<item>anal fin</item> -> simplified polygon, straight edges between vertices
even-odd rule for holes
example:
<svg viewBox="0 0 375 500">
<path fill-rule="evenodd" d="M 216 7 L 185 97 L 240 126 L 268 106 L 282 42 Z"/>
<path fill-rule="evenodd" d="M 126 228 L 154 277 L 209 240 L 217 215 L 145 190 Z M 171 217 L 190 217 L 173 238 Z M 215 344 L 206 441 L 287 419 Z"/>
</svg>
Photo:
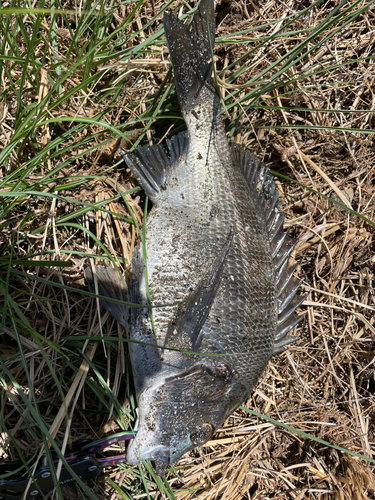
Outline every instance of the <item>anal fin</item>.
<svg viewBox="0 0 375 500">
<path fill-rule="evenodd" d="M 172 137 L 172 139 L 167 141 L 167 146 L 169 151 L 170 157 L 166 153 L 165 149 L 162 145 L 144 146 L 138 148 L 136 153 L 127 153 L 122 150 L 122 155 L 125 162 L 147 195 L 152 201 L 156 201 L 161 192 L 167 189 L 168 185 L 168 179 L 172 170 L 186 158 L 188 147 L 188 137 L 187 132 L 182 132 Z"/>
<path fill-rule="evenodd" d="M 167 155 L 162 145 L 155 145 L 153 146 L 145 146 L 138 148 L 136 154 L 128 153 L 122 150 L 122 155 L 125 162 L 147 195 L 151 200 L 155 200 L 158 196 L 160 192 L 165 186 L 166 176 L 166 172 L 170 165 L 170 159 Z"/>
</svg>

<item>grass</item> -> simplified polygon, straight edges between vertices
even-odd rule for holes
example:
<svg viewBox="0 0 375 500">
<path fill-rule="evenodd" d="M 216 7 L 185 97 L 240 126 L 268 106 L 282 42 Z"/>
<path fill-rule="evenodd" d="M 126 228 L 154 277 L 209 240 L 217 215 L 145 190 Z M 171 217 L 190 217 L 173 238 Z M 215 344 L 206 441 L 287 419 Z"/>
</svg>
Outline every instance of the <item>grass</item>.
<svg viewBox="0 0 375 500">
<path fill-rule="evenodd" d="M 165 479 L 156 476 L 150 463 L 135 469 L 123 464 L 108 471 L 94 483 L 62 486 L 56 498 L 268 499 L 275 498 L 339 500 L 371 498 L 375 491 L 374 460 L 374 297 L 373 293 L 374 159 L 374 2 L 348 0 L 340 2 L 317 1 L 256 3 L 239 0 L 217 6 L 216 81 L 221 94 L 228 139 L 246 145 L 273 169 L 291 233 L 300 238 L 295 254 L 299 262 L 299 275 L 305 277 L 307 320 L 295 333 L 302 338 L 279 357 L 274 357 L 251 397 L 206 445 L 182 458 Z M 133 150 L 140 144 L 161 142 L 184 128 L 176 98 L 161 20 L 164 9 L 187 16 L 193 11 L 186 2 L 124 1 L 105 0 L 80 2 L 57 0 L 49 3 L 4 1 L 0 13 L 0 262 L 1 459 L 28 461 L 51 447 L 59 456 L 71 441 L 87 437 L 94 440 L 132 427 L 136 405 L 123 331 L 98 306 L 83 282 L 83 267 L 90 259 L 110 261 L 129 277 L 129 263 L 144 216 L 145 198 L 122 162 L 119 149 Z M 363 459 L 340 452 L 337 447 L 347 449 Z"/>
</svg>

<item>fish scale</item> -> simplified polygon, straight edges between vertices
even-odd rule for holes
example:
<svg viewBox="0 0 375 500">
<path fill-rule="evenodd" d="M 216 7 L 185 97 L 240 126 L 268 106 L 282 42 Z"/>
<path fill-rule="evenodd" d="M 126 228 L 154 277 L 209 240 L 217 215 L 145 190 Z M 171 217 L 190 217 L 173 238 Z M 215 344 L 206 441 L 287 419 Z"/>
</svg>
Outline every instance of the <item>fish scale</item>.
<svg viewBox="0 0 375 500">
<path fill-rule="evenodd" d="M 211 49 L 214 39 L 214 0 L 201 0 L 193 19 L 191 30 L 174 17 L 164 14 L 164 25 L 175 77 L 177 92 L 187 131 L 167 140 L 167 149 L 160 145 L 142 147 L 134 154 L 124 154 L 125 162 L 154 204 L 147 217 L 145 245 L 148 258 L 144 262 L 142 246 L 136 248 L 131 261 L 132 275 L 129 292 L 130 301 L 145 306 L 128 311 L 127 307 L 100 300 L 110 313 L 128 329 L 130 341 L 129 348 L 138 406 L 137 436 L 129 446 L 127 458 L 131 465 L 146 459 L 153 460 L 157 473 L 162 474 L 186 452 L 206 442 L 230 414 L 249 396 L 273 353 L 279 352 L 294 339 L 287 334 L 302 317 L 294 312 L 304 298 L 296 295 L 299 283 L 293 276 L 295 268 L 288 260 L 294 244 L 283 230 L 284 215 L 278 209 L 278 194 L 268 168 L 247 151 L 236 145 L 229 147 L 220 115 L 220 100 L 211 82 Z M 100 294 L 113 298 L 124 297 L 124 283 L 111 267 L 97 266 L 95 272 Z M 95 278 L 88 267 L 84 273 L 91 290 L 95 290 Z M 147 288 L 152 306 L 151 319 Z"/>
</svg>

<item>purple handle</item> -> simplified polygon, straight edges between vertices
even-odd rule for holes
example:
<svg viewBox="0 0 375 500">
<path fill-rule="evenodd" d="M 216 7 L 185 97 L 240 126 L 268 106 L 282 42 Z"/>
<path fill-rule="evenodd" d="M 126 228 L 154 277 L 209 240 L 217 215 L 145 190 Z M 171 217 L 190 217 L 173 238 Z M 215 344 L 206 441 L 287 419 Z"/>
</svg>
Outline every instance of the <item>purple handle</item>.
<svg viewBox="0 0 375 500">
<path fill-rule="evenodd" d="M 123 462 L 126 462 L 126 455 L 119 455 L 117 456 L 109 457 L 98 459 L 97 460 L 98 464 L 101 468 L 113 466 Z"/>
<path fill-rule="evenodd" d="M 136 433 L 134 432 L 125 431 L 125 432 L 118 433 L 107 437 L 84 446 L 82 448 L 79 453 L 85 453 L 94 454 L 103 450 L 113 444 L 115 444 L 121 441 L 133 439 Z"/>
</svg>

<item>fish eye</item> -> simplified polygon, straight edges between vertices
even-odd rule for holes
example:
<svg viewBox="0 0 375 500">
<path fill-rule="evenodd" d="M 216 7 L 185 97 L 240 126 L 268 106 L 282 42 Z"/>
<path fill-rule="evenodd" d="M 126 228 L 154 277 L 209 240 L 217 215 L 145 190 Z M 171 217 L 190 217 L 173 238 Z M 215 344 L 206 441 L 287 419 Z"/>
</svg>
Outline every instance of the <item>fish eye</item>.
<svg viewBox="0 0 375 500">
<path fill-rule="evenodd" d="M 204 443 L 209 439 L 211 438 L 214 432 L 214 428 L 211 424 L 207 423 L 204 423 L 201 428 L 192 433 L 190 436 L 191 441 L 194 446 L 199 446 L 199 445 Z"/>
</svg>

